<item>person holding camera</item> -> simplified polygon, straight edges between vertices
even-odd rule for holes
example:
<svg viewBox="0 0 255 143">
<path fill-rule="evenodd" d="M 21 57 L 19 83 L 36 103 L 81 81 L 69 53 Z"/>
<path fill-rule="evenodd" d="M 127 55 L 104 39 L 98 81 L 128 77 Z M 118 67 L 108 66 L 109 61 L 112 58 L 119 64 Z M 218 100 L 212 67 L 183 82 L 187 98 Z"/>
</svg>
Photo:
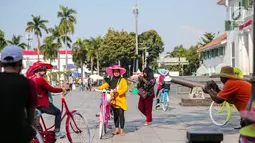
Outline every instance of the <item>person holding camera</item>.
<svg viewBox="0 0 255 143">
<path fill-rule="evenodd" d="M 154 91 L 154 87 L 156 82 L 154 78 L 153 70 L 149 68 L 145 68 L 143 71 L 143 76 L 139 76 L 139 82 L 137 86 L 137 87 L 139 90 L 139 92 L 142 91 L 146 92 L 146 98 L 144 95 L 143 98 L 140 94 L 140 97 L 138 105 L 138 109 L 146 116 L 146 120 L 144 124 L 146 126 L 147 126 L 150 124 L 148 123 L 152 121 L 152 112 L 153 100 L 155 95 Z"/>
</svg>

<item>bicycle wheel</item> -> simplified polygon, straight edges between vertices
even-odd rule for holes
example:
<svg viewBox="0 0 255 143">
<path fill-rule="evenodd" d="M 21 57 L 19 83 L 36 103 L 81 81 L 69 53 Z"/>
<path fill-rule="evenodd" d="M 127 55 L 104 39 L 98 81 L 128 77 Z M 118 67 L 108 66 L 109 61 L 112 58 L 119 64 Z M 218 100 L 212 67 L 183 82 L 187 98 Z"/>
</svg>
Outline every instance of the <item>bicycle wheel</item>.
<svg viewBox="0 0 255 143">
<path fill-rule="evenodd" d="M 218 126 L 222 126 L 224 125 L 230 120 L 232 113 L 230 106 L 227 102 L 223 102 L 222 104 L 217 104 L 217 103 L 213 101 L 210 106 L 209 110 L 209 114 L 211 119 L 214 124 Z"/>
<path fill-rule="evenodd" d="M 36 135 L 31 142 L 32 143 L 44 143 L 43 137 L 42 136 L 37 129 L 34 128 L 36 132 Z"/>
<path fill-rule="evenodd" d="M 86 118 L 79 113 L 75 111 L 73 111 L 72 114 L 72 116 L 68 116 L 66 122 L 66 129 L 67 135 L 69 142 L 79 142 L 90 143 L 90 130 Z M 70 132 L 73 131 L 72 133 Z"/>
<path fill-rule="evenodd" d="M 163 111 L 167 111 L 168 110 L 169 102 L 168 104 L 169 101 L 167 92 L 165 92 L 163 96 L 163 102 L 161 102 Z"/>
<path fill-rule="evenodd" d="M 104 125 L 105 127 L 103 117 L 101 112 L 100 111 L 100 115 L 99 128 L 99 139 L 103 139 L 102 138 L 104 131 Z"/>
</svg>

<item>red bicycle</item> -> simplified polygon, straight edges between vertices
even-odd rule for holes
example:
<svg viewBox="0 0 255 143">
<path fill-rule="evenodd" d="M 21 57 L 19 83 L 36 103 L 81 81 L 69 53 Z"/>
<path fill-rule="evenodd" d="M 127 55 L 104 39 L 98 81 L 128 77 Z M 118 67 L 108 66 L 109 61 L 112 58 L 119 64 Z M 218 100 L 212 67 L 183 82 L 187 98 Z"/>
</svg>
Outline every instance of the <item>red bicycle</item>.
<svg viewBox="0 0 255 143">
<path fill-rule="evenodd" d="M 90 130 L 88 124 L 88 123 L 85 117 L 81 115 L 78 111 L 74 110 L 70 111 L 68 107 L 66 102 L 65 97 L 69 92 L 65 92 L 67 93 L 63 93 L 62 96 L 61 100 L 62 102 L 62 106 L 61 110 L 62 116 L 61 120 L 62 122 L 64 118 L 67 117 L 66 122 L 66 131 L 67 137 L 70 143 L 77 142 L 91 143 L 90 142 Z M 41 114 L 40 117 L 40 122 L 38 127 L 36 127 L 40 134 L 41 134 L 44 143 L 54 143 L 56 142 L 55 135 L 55 131 L 51 129 L 53 129 L 55 125 L 50 126 L 52 127 L 47 128 L 44 120 Z M 36 137 L 33 139 L 33 143 L 42 143 L 42 141 L 38 138 Z M 63 115 L 63 110 L 65 107 L 65 111 Z M 75 137 L 75 135 L 78 135 L 78 137 Z M 73 133 L 70 132 L 73 131 Z"/>
</svg>

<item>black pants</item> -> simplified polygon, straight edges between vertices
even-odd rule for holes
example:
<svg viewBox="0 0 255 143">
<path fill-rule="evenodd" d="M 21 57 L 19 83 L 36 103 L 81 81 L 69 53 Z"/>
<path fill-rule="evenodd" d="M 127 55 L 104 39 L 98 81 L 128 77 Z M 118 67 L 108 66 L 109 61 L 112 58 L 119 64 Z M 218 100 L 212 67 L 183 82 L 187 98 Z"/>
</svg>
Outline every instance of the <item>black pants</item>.
<svg viewBox="0 0 255 143">
<path fill-rule="evenodd" d="M 39 110 L 43 113 L 49 114 L 51 115 L 55 115 L 55 128 L 56 130 L 60 130 L 61 118 L 61 111 L 51 103 L 50 103 L 48 108 L 44 107 L 38 107 Z"/>
<path fill-rule="evenodd" d="M 120 108 L 113 108 L 114 115 L 114 119 L 115 127 L 118 128 L 119 128 L 119 124 L 120 126 L 120 128 L 123 129 L 124 128 L 125 120 L 124 114 L 124 110 Z"/>
<path fill-rule="evenodd" d="M 157 89 L 156 96 L 156 97 L 160 96 L 158 95 L 161 89 Z M 157 99 L 156 102 L 157 105 L 159 103 L 159 99 Z"/>
</svg>

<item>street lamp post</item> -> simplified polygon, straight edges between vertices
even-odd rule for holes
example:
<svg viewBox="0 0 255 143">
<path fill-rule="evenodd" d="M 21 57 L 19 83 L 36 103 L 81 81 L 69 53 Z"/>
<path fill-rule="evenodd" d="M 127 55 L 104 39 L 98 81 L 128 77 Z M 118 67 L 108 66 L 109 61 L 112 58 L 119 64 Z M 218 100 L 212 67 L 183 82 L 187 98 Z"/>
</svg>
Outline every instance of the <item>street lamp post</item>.
<svg viewBox="0 0 255 143">
<path fill-rule="evenodd" d="M 136 55 L 138 55 L 138 13 L 139 15 L 138 6 L 138 0 L 136 0 L 136 6 L 134 8 L 133 13 L 135 14 L 136 22 Z M 136 60 L 136 71 L 139 69 L 138 64 L 138 57 Z"/>
<path fill-rule="evenodd" d="M 129 69 L 129 76 L 131 76 L 131 70 L 130 72 L 131 65 L 130 64 L 128 65 Z"/>
<path fill-rule="evenodd" d="M 30 31 L 27 36 L 28 44 L 28 46 L 29 50 L 32 46 L 32 42 L 33 38 L 31 34 L 30 36 Z"/>
<path fill-rule="evenodd" d="M 252 84 L 252 87 L 250 100 L 247 106 L 247 109 L 250 110 L 251 110 L 252 107 L 255 107 L 255 65 L 254 67 L 255 61 L 255 56 L 254 58 L 255 52 L 255 44 L 253 44 L 253 55 L 252 53 L 253 57 L 253 61 L 252 59 L 253 65 L 253 72 L 252 70 L 253 74 L 251 75 L 253 75 L 251 79 L 250 80 Z M 253 43 L 255 40 L 255 21 L 254 23 L 255 17 L 255 2 L 253 2 Z"/>
</svg>

